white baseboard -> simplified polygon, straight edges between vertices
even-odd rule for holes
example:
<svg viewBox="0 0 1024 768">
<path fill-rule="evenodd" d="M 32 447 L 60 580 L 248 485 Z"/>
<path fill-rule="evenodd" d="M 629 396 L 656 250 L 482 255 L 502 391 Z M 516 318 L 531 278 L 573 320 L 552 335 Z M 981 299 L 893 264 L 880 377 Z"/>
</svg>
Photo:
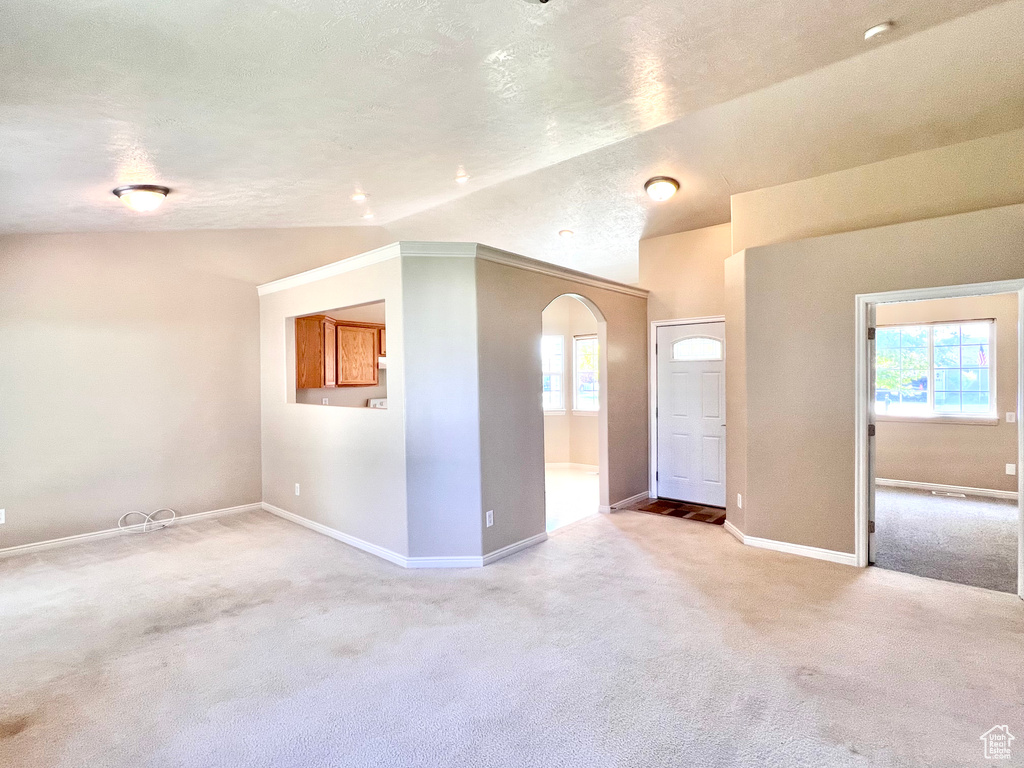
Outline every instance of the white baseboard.
<svg viewBox="0 0 1024 768">
<path fill-rule="evenodd" d="M 748 546 L 802 556 L 831 562 L 844 565 L 856 566 L 856 556 L 852 553 L 846 553 L 809 546 L 790 543 L 746 535 L 726 519 L 724 526 L 727 531 L 742 543 Z"/>
<path fill-rule="evenodd" d="M 408 567 L 408 558 L 378 545 L 371 543 L 295 514 L 265 502 L 262 502 L 262 508 L 269 513 L 339 541 L 403 567 Z"/>
<path fill-rule="evenodd" d="M 876 485 L 880 486 L 942 492 L 947 493 L 960 493 L 971 496 L 977 496 L 1013 500 L 1018 500 L 1018 493 L 1014 491 L 1007 491 L 921 482 L 876 478 Z"/>
<path fill-rule="evenodd" d="M 644 491 L 615 503 L 611 504 L 608 512 L 613 511 L 638 502 L 648 500 L 650 496 L 648 491 Z"/>
<path fill-rule="evenodd" d="M 727 519 L 724 523 L 724 529 L 742 543 L 744 543 L 745 536 L 742 531 L 741 531 Z"/>
<path fill-rule="evenodd" d="M 436 556 L 414 557 L 405 556 L 316 522 L 264 502 L 261 507 L 266 511 L 277 516 L 379 557 L 402 567 L 412 569 L 455 568 L 471 568 L 482 567 L 547 539 L 546 532 L 512 544 L 483 556 Z"/>
<path fill-rule="evenodd" d="M 483 556 L 482 561 L 483 566 L 489 564 L 547 540 L 548 536 L 547 532 L 543 532 L 526 539 L 511 544 L 487 554 Z"/>
<path fill-rule="evenodd" d="M 0 558 L 4 558 L 44 550 L 113 537 L 125 533 L 134 533 L 142 530 L 144 524 L 140 523 L 135 525 L 127 526 L 123 529 L 117 528 L 106 529 L 99 531 L 10 547 L 0 549 Z M 243 505 L 178 516 L 174 520 L 169 526 L 175 526 L 200 520 L 219 517 L 232 514 L 254 511 L 259 511 L 263 506 L 259 503 L 252 503 Z"/>
</svg>

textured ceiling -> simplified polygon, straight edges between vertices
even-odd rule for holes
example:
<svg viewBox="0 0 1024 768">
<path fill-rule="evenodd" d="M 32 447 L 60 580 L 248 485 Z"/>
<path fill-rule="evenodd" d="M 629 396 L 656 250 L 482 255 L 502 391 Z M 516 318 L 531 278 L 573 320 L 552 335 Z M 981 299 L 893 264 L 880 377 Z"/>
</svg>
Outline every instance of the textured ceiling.
<svg viewBox="0 0 1024 768">
<path fill-rule="evenodd" d="M 0 232 L 270 227 L 358 224 L 365 209 L 348 199 L 356 188 L 368 191 L 375 224 L 391 225 L 398 236 L 472 239 L 628 279 L 638 237 L 726 220 L 729 193 L 1021 125 L 1022 4 L 1017 0 L 941 27 L 941 23 L 995 4 L 981 0 L 635 0 L 553 0 L 545 6 L 510 0 L 294 0 L 129 2 L 125 0 L 6 0 L 0 35 Z M 176 191 L 161 210 L 145 217 L 129 212 L 109 194 L 114 185 L 130 182 L 165 183 Z M 640 198 L 637 187 L 653 172 L 673 172 L 684 182 L 684 194 L 657 210 Z M 888 17 L 898 21 L 898 31 L 868 45 L 862 29 Z M 568 252 L 551 234 L 566 225 L 580 232 Z M 875 104 L 855 84 L 884 91 Z M 453 183 L 460 167 L 472 177 L 467 185 Z M 968 37 L 949 31 L 961 24 Z"/>
</svg>

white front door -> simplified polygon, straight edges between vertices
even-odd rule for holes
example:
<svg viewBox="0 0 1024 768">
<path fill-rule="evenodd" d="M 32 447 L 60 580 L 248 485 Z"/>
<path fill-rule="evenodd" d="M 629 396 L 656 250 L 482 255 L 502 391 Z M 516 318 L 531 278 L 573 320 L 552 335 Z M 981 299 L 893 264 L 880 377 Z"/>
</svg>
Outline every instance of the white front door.
<svg viewBox="0 0 1024 768">
<path fill-rule="evenodd" d="M 725 472 L 725 430 L 724 321 L 690 325 L 660 326 L 657 330 L 657 439 L 658 451 L 657 484 L 659 497 L 719 507 L 726 507 Z"/>
</svg>

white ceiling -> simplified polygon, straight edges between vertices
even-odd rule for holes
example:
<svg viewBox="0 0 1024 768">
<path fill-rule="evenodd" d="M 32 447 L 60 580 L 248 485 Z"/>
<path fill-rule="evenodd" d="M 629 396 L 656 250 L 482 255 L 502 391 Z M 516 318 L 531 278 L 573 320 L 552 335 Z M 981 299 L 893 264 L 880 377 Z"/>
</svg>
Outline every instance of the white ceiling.
<svg viewBox="0 0 1024 768">
<path fill-rule="evenodd" d="M 7 0 L 0 32 L 0 232 L 320 226 L 361 224 L 364 207 L 348 199 L 356 188 L 369 192 L 374 225 L 386 224 L 398 237 L 475 240 L 623 279 L 634 279 L 637 239 L 728 220 L 728 194 L 1024 125 L 1024 3 L 950 0 L 658 0 L 552 0 L 546 6 L 511 0 L 298 0 L 129 2 L 125 0 Z M 128 182 L 164 183 L 176 190 L 161 210 L 148 216 L 130 213 L 109 192 Z M 642 198 L 642 181 L 655 173 L 672 173 L 684 183 L 683 193 L 659 208 Z M 862 40 L 863 29 L 891 17 L 898 30 L 870 44 Z M 566 226 L 579 233 L 569 246 L 554 235 Z M 465 186 L 453 182 L 460 167 L 472 176 Z"/>
</svg>

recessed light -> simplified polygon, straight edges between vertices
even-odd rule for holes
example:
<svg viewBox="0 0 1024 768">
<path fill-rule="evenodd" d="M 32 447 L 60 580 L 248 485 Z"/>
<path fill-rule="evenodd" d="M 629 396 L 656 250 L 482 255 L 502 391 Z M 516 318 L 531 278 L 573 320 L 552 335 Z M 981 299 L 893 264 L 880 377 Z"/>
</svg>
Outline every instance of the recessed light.
<svg viewBox="0 0 1024 768">
<path fill-rule="evenodd" d="M 558 232 L 560 237 L 568 239 L 574 237 L 574 233 L 572 230 L 564 229 Z"/>
<path fill-rule="evenodd" d="M 362 192 L 355 192 L 351 197 L 352 200 L 356 202 L 365 202 L 369 196 Z"/>
<path fill-rule="evenodd" d="M 372 219 L 374 218 L 374 214 L 371 212 L 367 212 L 362 215 L 363 219 L 367 220 Z"/>
<path fill-rule="evenodd" d="M 877 36 L 887 32 L 893 29 L 895 25 L 893 21 L 886 21 L 872 27 L 865 31 L 864 36 L 864 40 L 869 40 Z"/>
<path fill-rule="evenodd" d="M 162 203 L 171 190 L 164 186 L 145 184 L 133 184 L 116 187 L 112 192 L 128 207 L 138 212 L 149 212 L 158 208 Z"/>
<path fill-rule="evenodd" d="M 654 200 L 660 202 L 665 201 L 672 197 L 679 189 L 679 182 L 673 178 L 665 176 L 657 176 L 650 179 L 645 183 L 644 188 L 648 195 Z"/>
</svg>

